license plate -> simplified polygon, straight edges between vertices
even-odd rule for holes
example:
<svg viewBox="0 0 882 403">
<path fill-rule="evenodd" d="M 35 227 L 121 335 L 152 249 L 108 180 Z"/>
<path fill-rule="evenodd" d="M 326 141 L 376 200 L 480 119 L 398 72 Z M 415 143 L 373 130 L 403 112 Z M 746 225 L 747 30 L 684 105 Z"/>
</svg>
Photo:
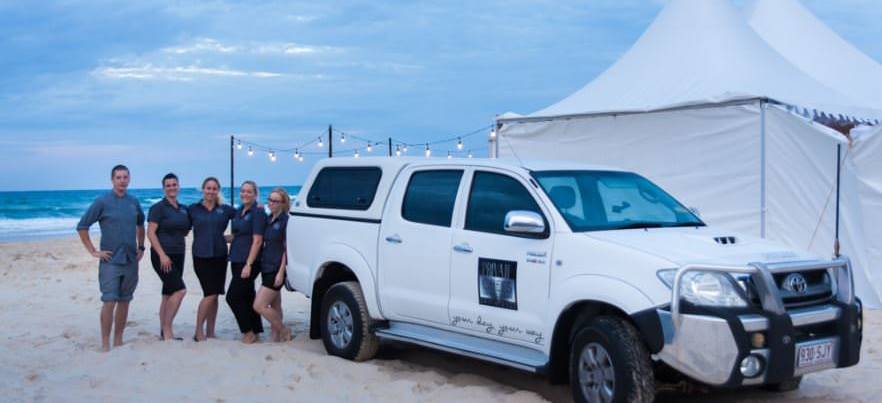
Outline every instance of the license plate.
<svg viewBox="0 0 882 403">
<path fill-rule="evenodd" d="M 833 362 L 835 349 L 834 342 L 833 340 L 825 340 L 823 341 L 811 342 L 798 345 L 797 354 L 797 368 L 811 367 L 831 363 Z"/>
</svg>

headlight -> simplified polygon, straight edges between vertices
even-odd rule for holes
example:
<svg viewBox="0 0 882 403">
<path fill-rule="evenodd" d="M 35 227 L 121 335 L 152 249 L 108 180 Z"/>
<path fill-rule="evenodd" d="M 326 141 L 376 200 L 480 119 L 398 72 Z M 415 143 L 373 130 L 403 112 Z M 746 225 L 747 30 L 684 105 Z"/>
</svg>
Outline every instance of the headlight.
<svg viewBox="0 0 882 403">
<path fill-rule="evenodd" d="M 747 303 L 737 290 L 734 281 L 730 275 L 724 273 L 692 271 L 685 274 L 682 279 L 680 294 L 683 299 L 693 304 L 698 305 L 724 307 L 746 307 Z M 671 289 L 678 269 L 660 270 L 657 274 L 660 280 Z"/>
</svg>

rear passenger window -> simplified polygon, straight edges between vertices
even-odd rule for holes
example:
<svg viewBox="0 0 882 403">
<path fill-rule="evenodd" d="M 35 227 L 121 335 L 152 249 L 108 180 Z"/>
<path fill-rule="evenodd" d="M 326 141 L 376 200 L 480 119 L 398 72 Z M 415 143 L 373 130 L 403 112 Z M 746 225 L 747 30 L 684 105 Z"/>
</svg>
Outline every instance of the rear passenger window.
<svg viewBox="0 0 882 403">
<path fill-rule="evenodd" d="M 411 176 L 402 205 L 402 217 L 408 221 L 425 224 L 449 227 L 451 224 L 454 207 L 460 182 L 463 174 L 463 170 L 436 170 L 416 172 Z"/>
<path fill-rule="evenodd" d="M 513 178 L 506 175 L 487 172 L 476 172 L 472 183 L 466 216 L 465 229 L 475 231 L 521 236 L 508 233 L 504 230 L 505 215 L 509 212 L 515 210 L 522 210 L 531 211 L 544 216 L 541 210 L 528 190 Z"/>
<path fill-rule="evenodd" d="M 352 210 L 367 210 L 373 202 L 382 173 L 381 169 L 377 167 L 330 167 L 321 169 L 308 193 L 306 202 L 309 207 Z"/>
</svg>

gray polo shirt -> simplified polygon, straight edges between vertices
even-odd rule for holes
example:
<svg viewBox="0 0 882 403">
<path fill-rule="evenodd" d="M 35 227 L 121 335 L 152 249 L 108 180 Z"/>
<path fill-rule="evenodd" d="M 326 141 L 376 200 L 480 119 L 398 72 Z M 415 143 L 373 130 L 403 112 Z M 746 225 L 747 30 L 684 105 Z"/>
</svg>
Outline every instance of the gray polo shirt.
<svg viewBox="0 0 882 403">
<path fill-rule="evenodd" d="M 134 197 L 127 193 L 122 196 L 118 196 L 112 191 L 98 197 L 91 205 L 81 218 L 77 226 L 77 230 L 88 230 L 91 225 L 98 221 L 101 230 L 100 250 L 114 253 L 108 263 L 123 265 L 137 262 L 137 255 L 136 230 L 138 226 L 143 227 L 145 218 L 143 211 L 138 200 Z"/>
</svg>

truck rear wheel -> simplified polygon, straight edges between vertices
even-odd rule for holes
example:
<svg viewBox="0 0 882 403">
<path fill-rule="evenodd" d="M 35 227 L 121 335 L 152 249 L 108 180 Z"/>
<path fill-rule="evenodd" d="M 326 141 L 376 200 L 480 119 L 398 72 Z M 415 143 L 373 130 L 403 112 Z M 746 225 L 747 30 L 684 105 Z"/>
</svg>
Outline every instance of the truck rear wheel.
<svg viewBox="0 0 882 403">
<path fill-rule="evenodd" d="M 634 326 L 622 319 L 610 316 L 603 316 L 592 319 L 577 332 L 574 338 L 570 355 L 570 382 L 574 400 L 579 403 L 612 402 L 652 402 L 655 397 L 654 375 L 651 367 L 649 354 Z"/>
<path fill-rule="evenodd" d="M 333 285 L 325 294 L 322 301 L 321 322 L 315 325 L 322 326 L 322 340 L 326 350 L 329 354 L 355 361 L 364 361 L 373 358 L 378 350 L 379 342 L 377 338 L 370 330 L 372 321 L 369 317 L 364 297 L 358 282 L 348 281 Z"/>
</svg>

